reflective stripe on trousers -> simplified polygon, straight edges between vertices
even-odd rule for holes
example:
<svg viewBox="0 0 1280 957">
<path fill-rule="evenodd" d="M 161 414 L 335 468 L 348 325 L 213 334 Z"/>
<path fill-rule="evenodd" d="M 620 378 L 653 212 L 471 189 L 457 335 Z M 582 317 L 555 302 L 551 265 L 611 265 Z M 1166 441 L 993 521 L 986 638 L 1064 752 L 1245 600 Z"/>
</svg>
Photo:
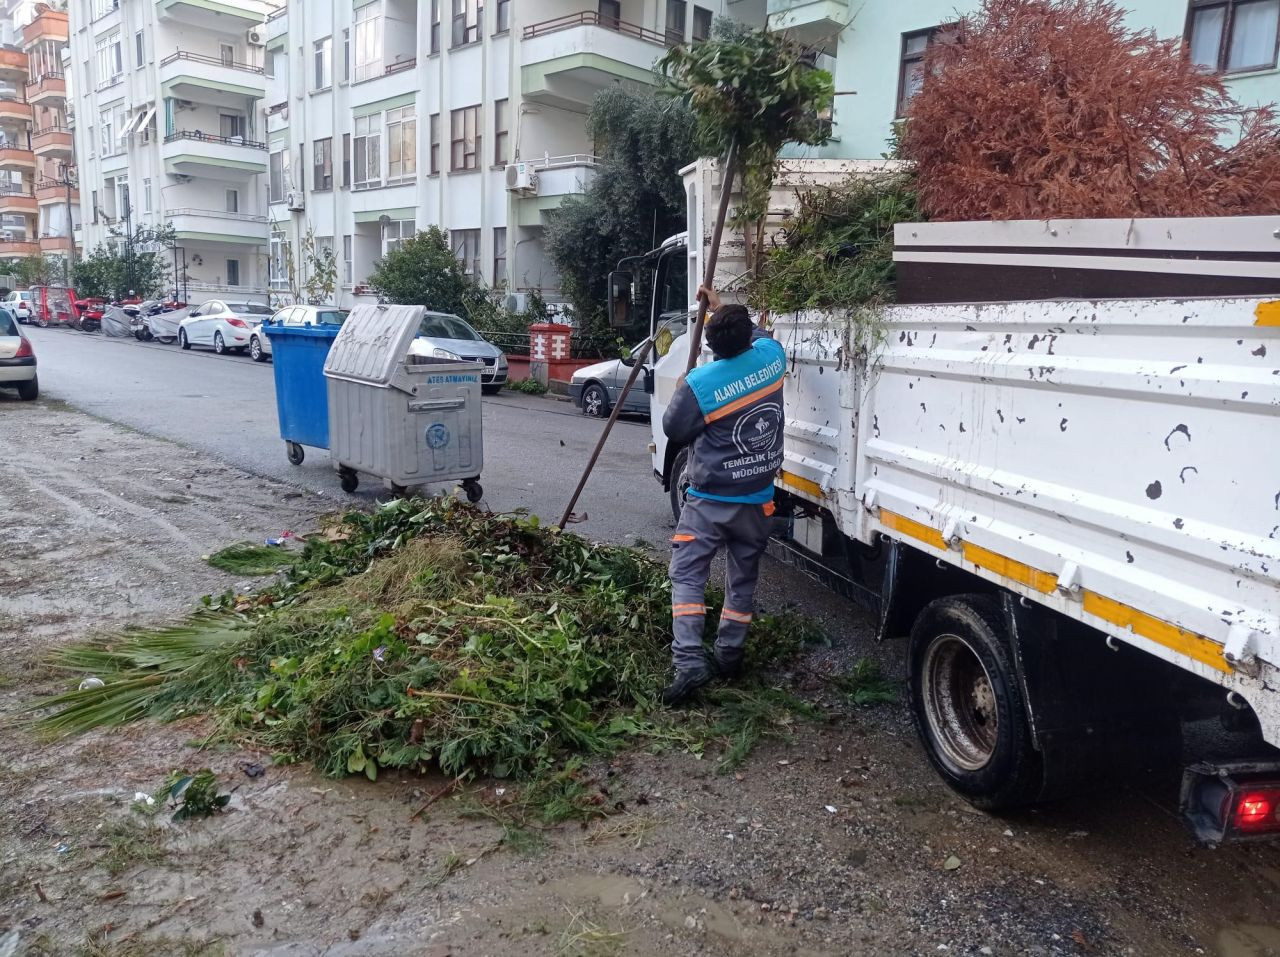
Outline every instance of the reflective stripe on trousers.
<svg viewBox="0 0 1280 957">
<path fill-rule="evenodd" d="M 705 591 L 712 562 L 720 549 L 724 548 L 726 559 L 725 600 L 715 645 L 725 651 L 742 651 L 753 612 L 753 601 L 760 560 L 769 539 L 771 505 L 719 502 L 690 496 L 684 506 L 676 533 L 672 539 L 671 577 L 673 616 L 673 660 L 677 670 L 695 670 L 705 667 L 703 640 L 705 621 Z"/>
</svg>

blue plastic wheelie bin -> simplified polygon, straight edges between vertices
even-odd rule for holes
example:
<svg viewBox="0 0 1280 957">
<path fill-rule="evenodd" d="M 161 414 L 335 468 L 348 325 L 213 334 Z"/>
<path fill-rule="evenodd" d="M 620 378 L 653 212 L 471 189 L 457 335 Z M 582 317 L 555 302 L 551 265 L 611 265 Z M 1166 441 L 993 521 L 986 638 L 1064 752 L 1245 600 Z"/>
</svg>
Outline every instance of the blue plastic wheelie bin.
<svg viewBox="0 0 1280 957">
<path fill-rule="evenodd" d="M 275 324 L 263 327 L 271 343 L 280 434 L 286 445 L 288 461 L 299 466 L 304 460 L 304 446 L 323 449 L 329 449 L 329 421 L 327 385 L 324 370 L 329 351 L 341 328 L 338 324 L 284 326 Z"/>
</svg>

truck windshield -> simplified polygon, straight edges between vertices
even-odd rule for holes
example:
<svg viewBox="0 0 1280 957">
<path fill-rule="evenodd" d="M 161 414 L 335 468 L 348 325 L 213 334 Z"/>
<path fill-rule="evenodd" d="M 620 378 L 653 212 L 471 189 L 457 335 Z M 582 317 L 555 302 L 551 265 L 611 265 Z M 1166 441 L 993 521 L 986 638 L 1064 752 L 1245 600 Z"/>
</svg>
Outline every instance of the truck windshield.
<svg viewBox="0 0 1280 957">
<path fill-rule="evenodd" d="M 653 315 L 658 316 L 672 312 L 685 312 L 688 307 L 687 274 L 687 260 L 682 247 L 665 253 L 660 259 L 655 279 L 655 299 Z"/>
</svg>

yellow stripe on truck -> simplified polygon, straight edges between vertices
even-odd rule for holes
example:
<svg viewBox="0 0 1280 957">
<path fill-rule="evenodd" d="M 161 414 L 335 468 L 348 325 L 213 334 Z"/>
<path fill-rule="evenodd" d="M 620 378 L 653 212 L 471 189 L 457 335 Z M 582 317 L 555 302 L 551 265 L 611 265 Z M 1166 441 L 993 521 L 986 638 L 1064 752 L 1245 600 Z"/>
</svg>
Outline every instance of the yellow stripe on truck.
<svg viewBox="0 0 1280 957">
<path fill-rule="evenodd" d="M 1222 646 L 1211 640 L 1154 617 L 1115 600 L 1086 590 L 1083 596 L 1083 609 L 1087 613 L 1129 630 L 1134 633 L 1225 673 L 1229 673 L 1233 670 L 1224 659 Z"/>
<path fill-rule="evenodd" d="M 786 471 L 781 471 L 777 477 L 777 481 L 790 487 L 794 490 L 821 500 L 825 497 L 820 484 Z"/>
<path fill-rule="evenodd" d="M 1280 327 L 1280 301 L 1260 302 L 1255 310 L 1255 326 L 1263 326 Z"/>
<path fill-rule="evenodd" d="M 963 555 L 965 559 L 981 567 L 1046 594 L 1052 592 L 1057 588 L 1058 580 L 1056 575 L 1035 568 L 976 545 L 966 542 L 963 546 Z"/>
<path fill-rule="evenodd" d="M 1120 627 L 1224 673 L 1230 673 L 1234 670 L 1224 658 L 1222 645 L 1210 639 L 1186 630 L 1120 602 L 1085 589 L 1083 593 L 1083 612 Z M 1057 576 L 1017 561 L 990 550 L 966 542 L 961 545 L 964 558 L 979 567 L 1045 594 L 1053 592 L 1058 586 Z M 941 532 L 934 528 L 881 508 L 879 521 L 886 527 L 943 551 L 949 550 Z"/>
</svg>

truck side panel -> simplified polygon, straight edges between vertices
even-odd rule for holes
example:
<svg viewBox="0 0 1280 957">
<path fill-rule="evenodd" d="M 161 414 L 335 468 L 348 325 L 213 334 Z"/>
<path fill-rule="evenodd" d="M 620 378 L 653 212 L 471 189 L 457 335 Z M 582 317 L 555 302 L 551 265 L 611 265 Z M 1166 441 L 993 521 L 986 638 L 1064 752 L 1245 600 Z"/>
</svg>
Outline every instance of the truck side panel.
<svg viewBox="0 0 1280 957">
<path fill-rule="evenodd" d="M 866 362 L 854 358 L 856 337 L 829 316 L 785 317 L 777 331 L 794 359 L 788 390 L 788 449 L 781 486 L 829 507 L 846 533 L 864 542 L 883 532 L 1237 692 L 1256 710 L 1268 741 L 1280 745 L 1280 705 L 1274 692 L 1280 656 L 1280 328 L 1267 320 L 1275 306 L 1251 298 L 905 306 L 887 308 L 877 320 L 883 343 Z M 824 430 L 837 427 L 834 444 Z"/>
</svg>

